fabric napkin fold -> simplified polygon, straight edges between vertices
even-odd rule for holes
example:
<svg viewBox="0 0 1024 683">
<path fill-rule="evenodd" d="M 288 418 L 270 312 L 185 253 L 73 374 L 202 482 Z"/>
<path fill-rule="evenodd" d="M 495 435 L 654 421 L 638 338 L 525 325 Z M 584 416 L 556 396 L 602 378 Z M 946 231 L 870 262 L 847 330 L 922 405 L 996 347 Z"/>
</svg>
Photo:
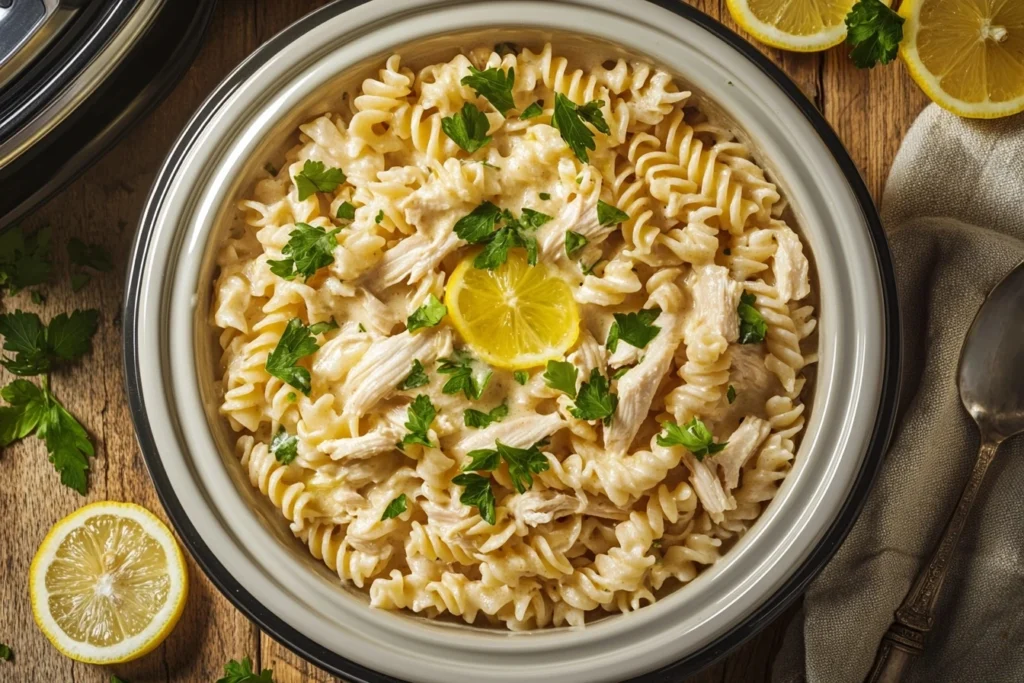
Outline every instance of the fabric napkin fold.
<svg viewBox="0 0 1024 683">
<path fill-rule="evenodd" d="M 774 666 L 773 680 L 779 683 L 860 683 L 871 667 L 878 644 L 921 566 L 926 562 L 959 497 L 976 458 L 980 435 L 960 402 L 955 379 L 960 348 L 974 316 L 990 289 L 1024 258 L 1024 115 L 993 121 L 966 121 L 930 104 L 911 127 L 894 162 L 882 200 L 882 218 L 892 248 L 903 326 L 904 369 L 900 406 L 892 445 L 861 515 L 844 544 L 806 593 L 802 610 L 789 627 Z M 926 653 L 910 666 L 907 683 L 1018 683 L 1024 680 L 1024 475 L 1024 436 L 1005 442 L 980 491 L 945 580 Z"/>
</svg>

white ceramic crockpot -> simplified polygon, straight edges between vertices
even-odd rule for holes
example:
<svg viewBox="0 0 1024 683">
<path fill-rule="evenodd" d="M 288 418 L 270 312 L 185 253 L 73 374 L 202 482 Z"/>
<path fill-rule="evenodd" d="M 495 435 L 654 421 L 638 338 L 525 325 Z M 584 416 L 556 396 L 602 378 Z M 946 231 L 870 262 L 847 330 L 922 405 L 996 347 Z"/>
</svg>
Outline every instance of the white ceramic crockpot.
<svg viewBox="0 0 1024 683">
<path fill-rule="evenodd" d="M 347 0 L 324 7 L 279 34 L 238 67 L 205 102 L 176 143 L 156 181 L 143 216 L 130 267 L 124 314 L 126 378 L 138 437 L 154 482 L 170 517 L 194 557 L 224 594 L 265 630 L 308 659 L 350 680 L 597 682 L 644 676 L 676 679 L 710 663 L 765 625 L 796 597 L 832 554 L 856 517 L 890 433 L 897 389 L 899 337 L 895 292 L 887 248 L 871 199 L 835 134 L 789 79 L 750 46 L 709 18 L 675 0 L 370 0 Z M 282 151 L 296 124 L 326 110 L 339 93 L 374 72 L 392 50 L 416 61 L 448 59 L 462 47 L 506 41 L 535 45 L 546 39 L 569 51 L 642 57 L 674 72 L 703 103 L 730 122 L 787 195 L 813 257 L 820 296 L 819 361 L 812 383 L 808 424 L 791 474 L 756 524 L 721 560 L 690 583 L 651 606 L 572 629 L 514 633 L 428 621 L 411 615 L 370 609 L 366 596 L 347 589 L 295 539 L 267 500 L 254 493 L 236 459 L 217 413 L 211 379 L 216 375 L 207 316 L 214 269 L 212 252 L 237 198 L 253 182 L 266 159 Z"/>
</svg>

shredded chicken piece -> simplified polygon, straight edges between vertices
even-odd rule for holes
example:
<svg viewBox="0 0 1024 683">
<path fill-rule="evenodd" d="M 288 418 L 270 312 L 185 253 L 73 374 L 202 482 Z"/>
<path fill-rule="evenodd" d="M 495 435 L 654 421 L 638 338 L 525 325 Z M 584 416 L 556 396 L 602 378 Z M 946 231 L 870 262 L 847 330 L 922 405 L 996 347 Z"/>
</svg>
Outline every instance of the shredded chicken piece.
<svg viewBox="0 0 1024 683">
<path fill-rule="evenodd" d="M 585 378 L 589 377 L 591 370 L 595 368 L 603 369 L 607 353 L 604 345 L 600 343 L 588 332 L 584 331 L 577 349 L 565 359 L 578 369 L 578 377 Z"/>
<path fill-rule="evenodd" d="M 599 244 L 615 229 L 615 225 L 601 226 L 598 220 L 596 208 L 598 196 L 596 194 L 586 197 L 579 195 L 562 209 L 558 216 L 539 229 L 537 236 L 539 249 L 542 260 L 555 260 L 566 257 L 565 248 L 565 236 L 567 231 L 574 231 L 586 238 L 589 244 Z"/>
<path fill-rule="evenodd" d="M 427 275 L 437 270 L 442 260 L 460 244 L 460 238 L 451 231 L 434 240 L 420 232 L 402 240 L 392 248 L 388 249 L 378 265 L 365 276 L 365 284 L 374 291 L 380 291 L 403 281 L 413 285 Z"/>
<path fill-rule="evenodd" d="M 783 303 L 793 300 L 798 300 L 808 296 L 810 292 L 809 271 L 809 263 L 803 252 L 803 246 L 798 236 L 787 227 L 773 231 L 778 246 L 773 257 L 773 270 L 776 289 L 780 299 Z"/>
<path fill-rule="evenodd" d="M 767 437 L 771 428 L 770 423 L 758 417 L 749 416 L 743 422 L 731 435 L 725 448 L 713 456 L 712 463 L 720 469 L 724 486 L 726 490 L 730 491 L 738 486 L 741 468 Z"/>
<path fill-rule="evenodd" d="M 534 527 L 547 523 L 565 515 L 580 513 L 587 503 L 577 497 L 551 489 L 542 491 L 531 491 L 515 496 L 508 506 L 514 517 L 523 524 Z"/>
<path fill-rule="evenodd" d="M 693 309 L 687 325 L 688 334 L 692 334 L 694 330 L 703 329 L 715 332 L 730 342 L 737 341 L 739 333 L 738 307 L 743 290 L 742 283 L 732 280 L 727 267 L 716 265 L 694 266 L 689 282 L 693 298 Z"/>
<path fill-rule="evenodd" d="M 565 427 L 567 422 L 557 413 L 547 415 L 522 417 L 493 424 L 461 440 L 456 447 L 456 451 L 463 456 L 472 450 L 494 448 L 496 440 L 516 448 L 527 448 Z"/>
<path fill-rule="evenodd" d="M 413 361 L 417 359 L 426 364 L 433 361 L 441 351 L 450 344 L 450 333 L 447 329 L 418 331 L 415 335 L 406 331 L 378 342 L 371 346 L 358 362 L 349 372 L 340 390 L 340 395 L 346 397 L 342 419 L 347 421 L 351 433 L 357 436 L 359 419 L 381 400 L 392 393 L 409 372 Z"/>
<path fill-rule="evenodd" d="M 682 338 L 680 317 L 674 314 L 664 313 L 657 319 L 661 330 L 644 350 L 644 358 L 618 381 L 618 406 L 610 424 L 603 433 L 606 450 L 616 456 L 624 454 L 646 418 L 659 385 L 671 365 L 676 350 Z"/>
<path fill-rule="evenodd" d="M 330 456 L 332 460 L 356 460 L 368 458 L 394 450 L 401 434 L 386 424 L 362 436 L 328 440 L 318 445 L 317 450 Z"/>
<path fill-rule="evenodd" d="M 713 521 L 720 522 L 724 519 L 723 511 L 735 508 L 735 500 L 725 492 L 721 482 L 709 465 L 706 458 L 704 462 L 700 461 L 687 451 L 682 458 L 691 473 L 690 481 L 701 503 Z"/>
</svg>

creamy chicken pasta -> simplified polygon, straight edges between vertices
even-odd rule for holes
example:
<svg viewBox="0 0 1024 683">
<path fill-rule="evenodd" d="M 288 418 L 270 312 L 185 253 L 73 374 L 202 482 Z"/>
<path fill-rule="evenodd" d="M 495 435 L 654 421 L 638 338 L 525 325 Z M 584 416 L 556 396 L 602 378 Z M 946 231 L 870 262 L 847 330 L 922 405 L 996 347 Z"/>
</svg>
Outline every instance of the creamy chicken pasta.
<svg viewBox="0 0 1024 683">
<path fill-rule="evenodd" d="M 602 612 L 635 610 L 698 575 L 755 521 L 791 468 L 803 418 L 804 367 L 813 362 L 810 269 L 800 237 L 784 221 L 780 193 L 732 132 L 708 118 L 668 73 L 643 62 L 572 63 L 545 45 L 537 52 L 504 43 L 415 70 L 394 55 L 354 93 L 338 93 L 336 110 L 300 125 L 294 148 L 271 163 L 240 206 L 237 223 L 219 252 L 212 316 L 222 350 L 221 411 L 237 434 L 237 455 L 251 482 L 286 517 L 294 534 L 341 579 L 367 591 L 373 606 L 519 629 L 581 624 Z"/>
</svg>

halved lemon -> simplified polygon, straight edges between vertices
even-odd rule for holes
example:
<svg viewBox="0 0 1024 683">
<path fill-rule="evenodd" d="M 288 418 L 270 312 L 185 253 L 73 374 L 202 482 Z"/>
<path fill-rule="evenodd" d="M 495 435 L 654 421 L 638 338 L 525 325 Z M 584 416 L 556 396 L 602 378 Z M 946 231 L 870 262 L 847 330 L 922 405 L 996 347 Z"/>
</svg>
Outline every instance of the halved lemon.
<svg viewBox="0 0 1024 683">
<path fill-rule="evenodd" d="M 727 5 L 733 18 L 741 27 L 763 43 L 786 50 L 808 52 L 824 50 L 843 42 L 847 34 L 846 17 L 857 0 L 727 0 Z M 883 0 L 883 4 L 889 5 L 889 0 Z"/>
<path fill-rule="evenodd" d="M 455 268 L 446 286 L 445 301 L 453 325 L 480 358 L 493 366 L 510 369 L 522 369 L 541 365 L 552 359 L 561 358 L 577 339 L 579 328 L 579 315 L 570 287 L 556 272 L 541 264 L 530 266 L 522 254 L 512 251 L 504 264 L 493 270 L 476 269 L 473 265 L 474 255 L 470 255 Z"/>
<path fill-rule="evenodd" d="M 133 504 L 107 501 L 90 504 L 59 521 L 44 539 L 30 567 L 30 594 L 35 621 L 54 646 L 65 656 L 87 663 L 106 664 L 125 662 L 142 656 L 157 647 L 174 628 L 182 612 L 187 597 L 188 579 L 184 557 L 171 531 L 148 510 Z"/>
<path fill-rule="evenodd" d="M 914 79 L 930 98 L 941 106 L 960 116 L 975 118 L 996 118 L 1024 111 L 1024 0 L 905 0 L 898 13 L 906 19 L 900 52 Z"/>
</svg>

